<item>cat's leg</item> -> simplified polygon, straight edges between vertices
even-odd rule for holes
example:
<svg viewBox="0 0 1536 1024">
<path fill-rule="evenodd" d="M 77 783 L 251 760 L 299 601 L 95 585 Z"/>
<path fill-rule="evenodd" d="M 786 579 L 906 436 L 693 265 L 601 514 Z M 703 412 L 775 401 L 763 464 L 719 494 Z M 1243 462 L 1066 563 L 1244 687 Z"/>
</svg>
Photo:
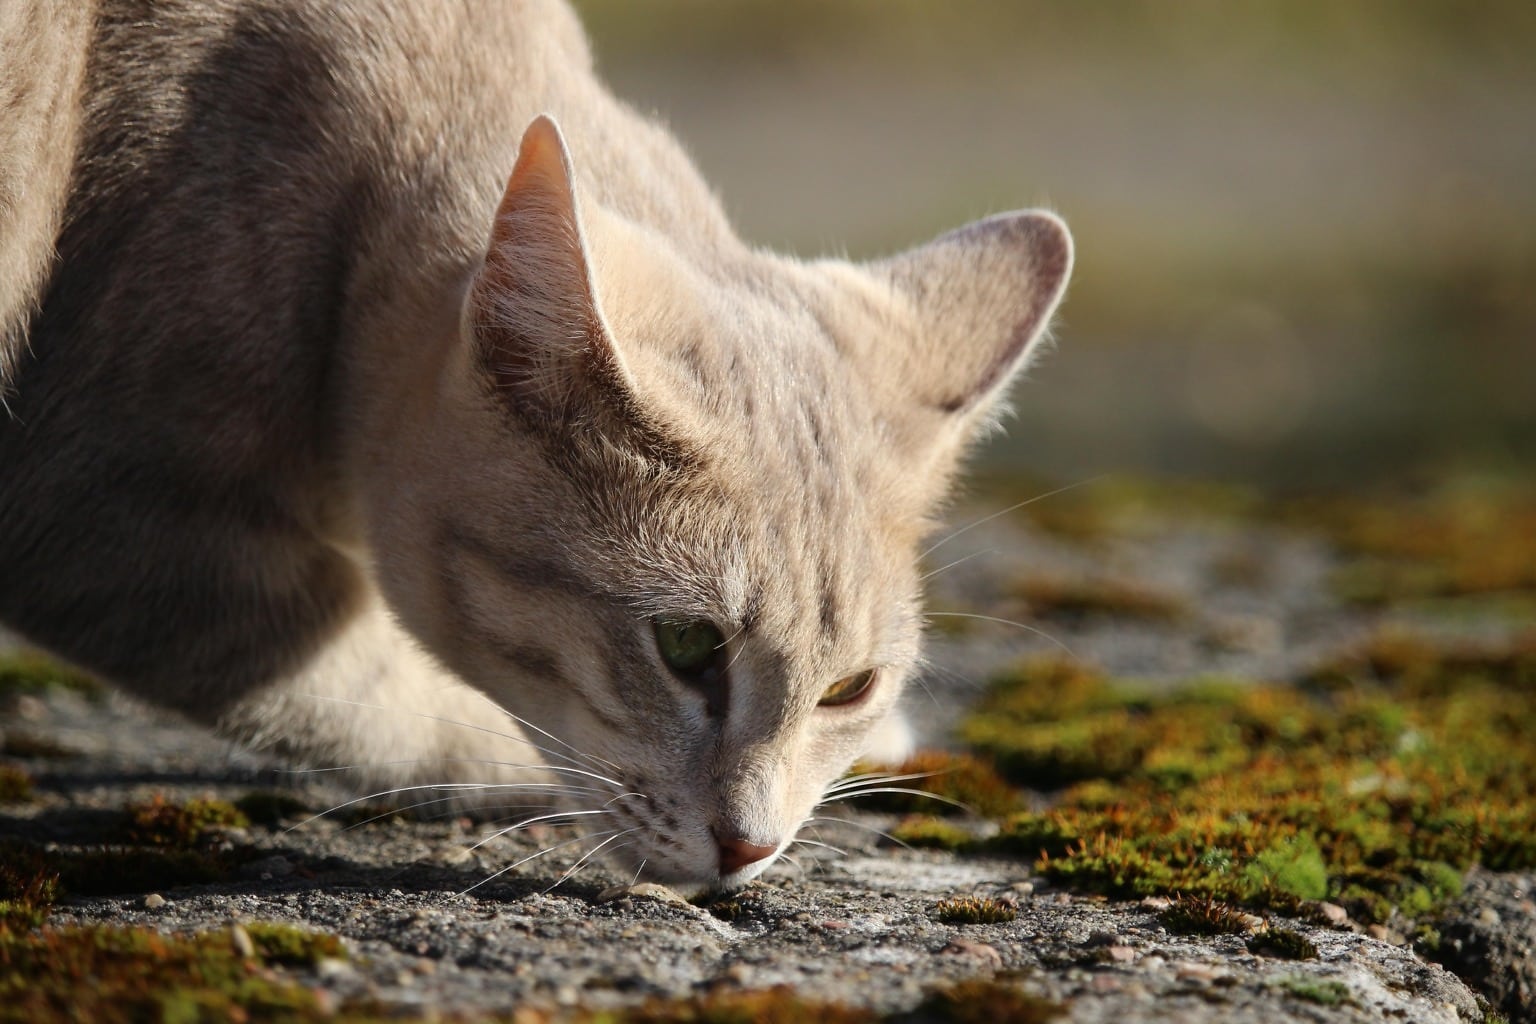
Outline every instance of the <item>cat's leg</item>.
<svg viewBox="0 0 1536 1024">
<path fill-rule="evenodd" d="M 220 716 L 219 730 L 253 747 L 276 752 L 303 768 L 325 770 L 325 776 L 358 790 L 359 795 L 399 790 L 392 802 L 404 806 L 421 802 L 424 813 L 458 807 L 489 813 L 550 802 L 552 774 L 542 766 L 575 764 L 575 754 L 551 739 L 523 731 L 487 697 L 462 682 L 433 660 L 404 632 L 376 597 L 298 673 L 256 692 Z"/>
</svg>

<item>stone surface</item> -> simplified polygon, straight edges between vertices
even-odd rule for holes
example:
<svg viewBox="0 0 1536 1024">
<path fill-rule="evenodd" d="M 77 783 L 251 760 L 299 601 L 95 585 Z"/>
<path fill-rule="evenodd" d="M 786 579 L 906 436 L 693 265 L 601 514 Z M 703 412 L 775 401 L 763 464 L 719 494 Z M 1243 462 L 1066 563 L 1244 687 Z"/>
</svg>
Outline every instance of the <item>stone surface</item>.
<svg viewBox="0 0 1536 1024">
<path fill-rule="evenodd" d="M 848 852 L 841 857 L 807 846 L 744 892 L 695 905 L 660 886 L 632 886 L 592 865 L 557 885 L 583 847 L 560 847 L 568 833 L 496 839 L 476 848 L 482 829 L 466 819 L 414 822 L 383 818 L 351 829 L 325 816 L 291 829 L 254 826 L 231 838 L 250 847 L 225 882 L 62 902 L 52 924 L 136 925 L 171 931 L 222 930 L 238 938 L 251 921 L 291 922 L 342 936 L 353 956 L 297 972 L 336 1006 L 364 996 L 408 1014 L 503 1012 L 519 1007 L 622 1007 L 651 998 L 787 985 L 808 998 L 852 1001 L 889 1014 L 910 1011 L 933 990 L 969 979 L 998 979 L 1064 1005 L 1065 1020 L 1087 1024 L 1401 1021 L 1426 1024 L 1485 1021 L 1476 985 L 1514 1021 L 1533 1019 L 1531 878 L 1478 874 L 1441 927 L 1439 954 L 1462 976 L 1426 960 L 1386 928 L 1377 939 L 1359 931 L 1340 907 L 1320 903 L 1306 920 L 1272 919 L 1316 944 L 1318 959 L 1292 962 L 1252 954 L 1243 935 L 1192 937 L 1170 934 L 1157 917 L 1166 899 L 1118 903 L 1062 891 L 1032 876 L 1027 863 L 897 849 L 878 839 L 891 820 L 844 810 L 853 826 L 826 825 L 814 837 Z M 1190 567 L 1210 564 L 1235 543 L 1229 532 L 1196 526 L 1142 544 L 1113 539 L 1087 553 L 998 523 L 971 530 L 944 549 L 944 562 L 970 557 L 965 570 L 935 576 L 935 607 L 986 605 L 1016 572 L 1134 565 L 1140 579 L 1194 599 L 1192 620 L 1161 626 L 1092 620 L 1036 631 L 992 625 L 933 644 L 940 666 L 912 696 L 939 733 L 978 692 L 976 682 L 1011 657 L 1065 645 L 1115 671 L 1171 680 L 1199 670 L 1281 679 L 1378 625 L 1327 603 L 1325 580 L 1332 564 L 1316 543 L 1276 533 L 1249 539 L 1268 561 L 1262 593 L 1201 578 Z M 0 811 L 0 837 L 67 846 L 98 843 L 123 804 L 153 795 L 238 797 L 257 787 L 284 786 L 316 808 L 343 801 L 175 719 L 116 699 L 97 704 L 60 693 L 29 708 L 27 729 L 78 753 L 72 757 L 28 762 L 40 799 Z M 940 898 L 972 894 L 1016 901 L 1017 919 L 989 926 L 941 924 L 931 908 Z M 504 874 L 502 868 L 542 848 L 552 852 Z M 1201 639 L 1214 622 L 1220 644 Z"/>
</svg>

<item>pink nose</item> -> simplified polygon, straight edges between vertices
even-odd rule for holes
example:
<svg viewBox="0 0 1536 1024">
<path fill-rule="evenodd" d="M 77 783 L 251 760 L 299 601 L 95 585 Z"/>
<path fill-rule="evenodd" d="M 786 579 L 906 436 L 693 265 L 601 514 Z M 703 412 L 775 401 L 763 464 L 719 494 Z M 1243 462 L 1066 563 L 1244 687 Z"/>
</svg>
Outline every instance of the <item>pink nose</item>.
<svg viewBox="0 0 1536 1024">
<path fill-rule="evenodd" d="M 760 845 L 741 838 L 720 838 L 717 834 L 717 842 L 720 852 L 720 874 L 725 875 L 733 874 L 752 864 L 772 856 L 777 850 L 777 845 Z"/>
</svg>

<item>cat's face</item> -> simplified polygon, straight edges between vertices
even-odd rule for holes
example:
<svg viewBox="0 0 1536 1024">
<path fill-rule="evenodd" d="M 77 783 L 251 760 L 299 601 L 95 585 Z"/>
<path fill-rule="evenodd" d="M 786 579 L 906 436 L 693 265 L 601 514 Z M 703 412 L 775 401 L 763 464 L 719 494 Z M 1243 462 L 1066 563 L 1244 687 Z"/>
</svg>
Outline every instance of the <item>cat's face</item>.
<svg viewBox="0 0 1536 1024">
<path fill-rule="evenodd" d="M 531 127 L 498 217 L 490 255 L 467 300 L 463 343 L 444 371 L 440 409 L 425 432 L 380 565 L 386 588 L 407 622 L 457 672 L 546 735 L 526 731 L 560 789 L 559 800 L 617 866 L 646 878 L 688 886 L 738 885 L 756 874 L 790 843 L 825 791 L 890 716 L 918 657 L 921 623 L 917 562 L 931 514 L 959 457 L 1042 329 L 1064 286 L 1071 248 L 1058 221 L 1032 213 L 982 223 L 882 265 L 806 264 L 740 251 L 700 268 L 659 239 L 598 209 L 577 211 L 565 146 L 550 121 Z M 509 742 L 508 761 L 526 762 L 529 750 Z"/>
</svg>

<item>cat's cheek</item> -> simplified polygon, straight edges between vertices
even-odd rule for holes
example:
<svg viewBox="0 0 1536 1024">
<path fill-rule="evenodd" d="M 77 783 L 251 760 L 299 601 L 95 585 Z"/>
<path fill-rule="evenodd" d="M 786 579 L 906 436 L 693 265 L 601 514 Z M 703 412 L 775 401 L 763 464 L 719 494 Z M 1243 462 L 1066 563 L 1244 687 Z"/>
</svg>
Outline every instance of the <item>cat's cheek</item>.
<svg viewBox="0 0 1536 1024">
<path fill-rule="evenodd" d="M 915 733 L 904 712 L 899 708 L 893 708 L 873 724 L 865 737 L 857 759 L 881 767 L 898 765 L 909 759 L 916 747 Z"/>
</svg>

